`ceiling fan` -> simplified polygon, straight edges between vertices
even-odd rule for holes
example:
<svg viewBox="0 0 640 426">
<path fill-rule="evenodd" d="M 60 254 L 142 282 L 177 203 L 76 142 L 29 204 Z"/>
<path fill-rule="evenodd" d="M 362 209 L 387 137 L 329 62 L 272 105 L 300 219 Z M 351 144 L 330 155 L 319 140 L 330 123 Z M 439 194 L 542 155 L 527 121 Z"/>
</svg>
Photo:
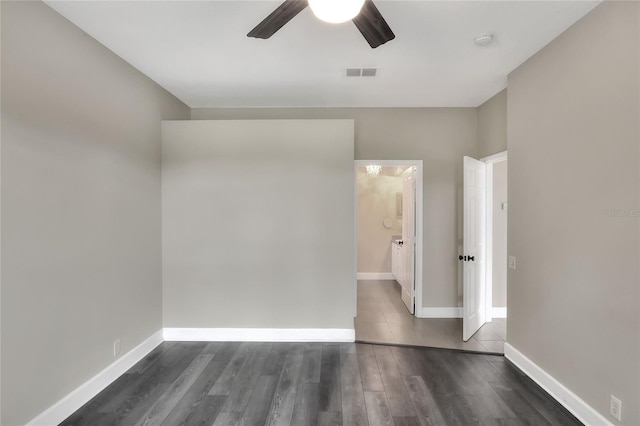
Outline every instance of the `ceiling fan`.
<svg viewBox="0 0 640 426">
<path fill-rule="evenodd" d="M 351 20 L 355 25 L 372 48 L 375 48 L 395 38 L 394 34 L 372 0 L 286 0 L 246 35 L 249 37 L 265 39 L 269 38 L 304 9 L 309 5 L 317 17 L 325 21 L 333 23 L 339 23 Z"/>
</svg>

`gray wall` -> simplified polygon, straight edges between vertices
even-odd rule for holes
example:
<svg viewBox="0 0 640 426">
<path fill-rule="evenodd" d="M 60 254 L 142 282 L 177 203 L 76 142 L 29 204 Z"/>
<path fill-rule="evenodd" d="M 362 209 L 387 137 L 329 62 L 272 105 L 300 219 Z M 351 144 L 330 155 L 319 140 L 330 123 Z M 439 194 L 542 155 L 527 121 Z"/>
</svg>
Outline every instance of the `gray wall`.
<svg viewBox="0 0 640 426">
<path fill-rule="evenodd" d="M 2 223 L 2 425 L 24 424 L 113 362 L 112 342 L 120 338 L 124 354 L 161 328 L 160 155 L 160 119 L 187 118 L 190 109 L 41 2 L 2 2 L 1 40 L 2 56 Z"/>
<path fill-rule="evenodd" d="M 163 320 L 165 327 L 208 328 L 353 328 L 355 299 L 354 276 L 354 207 L 353 122 L 349 120 L 269 120 L 235 121 L 172 121 L 162 123 L 162 170 Z"/>
<path fill-rule="evenodd" d="M 493 164 L 493 220 L 492 275 L 492 305 L 495 307 L 507 307 L 507 261 L 508 257 L 507 250 L 507 218 L 508 210 L 503 208 L 503 203 L 507 203 L 507 165 L 508 161 L 503 161 Z"/>
<path fill-rule="evenodd" d="M 357 273 L 391 273 L 391 243 L 392 235 L 402 235 L 402 214 L 398 215 L 396 206 L 397 202 L 396 194 L 403 191 L 403 178 L 395 173 L 397 167 L 383 167 L 380 174 L 374 177 L 368 176 L 365 166 L 358 166 L 356 172 L 357 220 Z M 387 229 L 382 222 L 387 218 L 393 219 L 393 225 Z"/>
<path fill-rule="evenodd" d="M 639 147 L 640 87 L 639 2 L 605 1 L 513 72 L 508 78 L 509 156 L 509 253 L 517 257 L 517 271 L 509 270 L 508 298 L 509 312 L 508 342 L 610 420 L 616 422 L 609 414 L 609 397 L 611 393 L 622 400 L 623 425 L 640 425 L 640 353 L 639 220 Z"/>
<path fill-rule="evenodd" d="M 507 150 L 507 89 L 506 88 L 478 107 L 478 154 L 480 158 L 501 152 Z"/>
<path fill-rule="evenodd" d="M 462 196 L 462 157 L 466 155 L 475 157 L 477 153 L 477 108 L 347 108 L 343 109 L 325 108 L 265 108 L 261 109 L 192 109 L 192 119 L 253 119 L 304 118 L 308 119 L 331 118 L 344 118 L 353 119 L 355 123 L 355 158 L 367 160 L 423 160 L 424 170 L 424 249 L 423 306 L 432 307 L 461 306 L 461 296 L 458 281 L 458 247 L 461 243 Z"/>
</svg>

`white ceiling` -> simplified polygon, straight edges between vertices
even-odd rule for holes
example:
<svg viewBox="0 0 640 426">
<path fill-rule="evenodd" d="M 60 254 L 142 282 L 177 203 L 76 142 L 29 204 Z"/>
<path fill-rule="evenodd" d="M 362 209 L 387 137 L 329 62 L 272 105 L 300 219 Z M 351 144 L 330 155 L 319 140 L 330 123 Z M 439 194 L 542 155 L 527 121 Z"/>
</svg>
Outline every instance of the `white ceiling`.
<svg viewBox="0 0 640 426">
<path fill-rule="evenodd" d="M 351 22 L 334 26 L 318 21 L 308 7 L 268 40 L 248 38 L 245 34 L 278 6 L 280 1 L 51 1 L 47 4 L 191 107 L 431 107 L 478 106 L 506 86 L 507 74 L 591 10 L 600 1 L 418 1 L 380 0 L 374 1 L 396 35 L 396 39 L 376 49 L 371 49 Z M 380 67 L 376 78 L 348 78 L 344 76 L 344 67 Z M 479 47 L 474 45 L 473 38 L 484 33 L 493 33 L 495 38 L 491 46 Z"/>
</svg>

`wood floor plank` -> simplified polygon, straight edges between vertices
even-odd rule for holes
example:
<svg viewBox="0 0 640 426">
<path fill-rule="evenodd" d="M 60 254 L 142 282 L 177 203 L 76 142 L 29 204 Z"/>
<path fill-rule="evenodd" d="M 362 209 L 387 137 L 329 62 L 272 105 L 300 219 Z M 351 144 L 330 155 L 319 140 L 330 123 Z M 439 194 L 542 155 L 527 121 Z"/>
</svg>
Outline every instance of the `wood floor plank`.
<svg viewBox="0 0 640 426">
<path fill-rule="evenodd" d="M 318 412 L 324 412 L 341 411 L 342 407 L 341 395 L 340 372 L 340 349 L 338 345 L 323 344 L 322 349 L 319 393 Z"/>
<path fill-rule="evenodd" d="M 87 423 L 84 425 L 101 426 L 110 426 L 114 425 L 125 426 L 131 426 L 135 425 L 166 391 L 171 386 L 166 383 L 159 383 L 150 389 L 148 393 L 134 392 L 130 397 L 123 405 L 99 421 Z"/>
<path fill-rule="evenodd" d="M 530 403 L 527 399 L 523 398 L 519 391 L 499 383 L 491 383 L 490 385 L 503 400 L 507 403 L 509 407 L 515 414 L 515 418 L 525 419 L 536 425 L 550 425 L 546 418 L 539 413 Z"/>
<path fill-rule="evenodd" d="M 161 357 L 149 370 L 149 377 L 161 383 L 165 383 L 172 384 L 184 370 L 202 351 L 206 347 L 206 343 L 198 342 L 170 342 L 175 344 L 171 346 L 166 356 Z"/>
<path fill-rule="evenodd" d="M 143 392 L 135 392 L 129 391 L 127 399 L 121 401 L 119 406 L 116 406 L 108 412 L 100 412 L 92 408 L 92 405 L 86 405 L 60 424 L 63 426 L 70 426 L 93 425 L 99 426 L 103 425 L 126 424 L 135 424 L 138 420 L 156 400 L 165 392 L 169 385 L 161 383 L 147 389 Z"/>
<path fill-rule="evenodd" d="M 136 374 L 124 375 L 110 386 L 86 404 L 78 413 L 81 413 L 82 421 L 78 423 L 76 419 L 72 419 L 75 424 L 93 425 L 98 424 L 135 424 L 148 408 L 154 404 L 156 399 L 169 387 L 171 379 L 175 379 L 197 355 L 204 345 L 200 347 L 192 345 L 180 345 L 173 342 L 165 343 L 161 345 L 160 356 L 145 370 L 144 374 Z"/>
<path fill-rule="evenodd" d="M 417 419 L 422 426 L 441 425 L 445 424 L 445 422 L 434 398 L 421 376 L 404 376 L 403 379 L 417 414 Z"/>
<path fill-rule="evenodd" d="M 204 354 L 210 354 L 214 355 L 218 353 L 218 351 L 222 349 L 224 347 L 225 343 L 226 342 L 211 342 L 206 345 L 202 352 Z"/>
<path fill-rule="evenodd" d="M 464 398 L 465 395 L 456 395 L 452 397 L 450 396 L 438 399 L 438 405 L 446 425 L 463 426 L 472 426 L 481 424 L 479 419 L 472 406 L 469 402 L 469 398 Z M 436 399 L 440 396 L 434 395 Z"/>
<path fill-rule="evenodd" d="M 502 357 L 494 357 L 443 350 L 394 347 L 382 345 L 311 343 L 168 342 L 161 345 L 61 424 L 65 426 L 129 426 L 147 424 L 167 426 L 218 425 L 227 426 L 276 424 L 293 426 L 370 424 L 421 425 L 543 426 L 547 425 L 578 426 L 579 422 L 532 380 Z M 220 395 L 209 395 L 215 386 Z"/>
<path fill-rule="evenodd" d="M 455 369 L 450 367 L 448 363 L 449 358 L 456 355 L 456 352 L 441 350 L 421 350 L 419 356 L 423 361 L 422 365 L 423 369 L 423 379 L 434 400 L 445 423 L 455 425 L 472 425 L 478 423 L 478 419 L 474 414 L 472 407 L 469 405 L 469 401 L 458 396 L 470 393 L 462 385 L 460 377 Z"/>
<path fill-rule="evenodd" d="M 343 352 L 341 355 L 340 379 L 341 383 L 342 417 L 344 425 L 367 425 L 367 413 L 358 362 L 357 353 L 347 353 Z"/>
<path fill-rule="evenodd" d="M 273 375 L 261 375 L 256 384 L 244 414 L 243 420 L 243 424 L 247 426 L 264 426 L 278 382 L 278 377 Z"/>
<path fill-rule="evenodd" d="M 161 344 L 152 351 L 145 357 L 128 370 L 126 374 L 140 374 L 147 370 L 154 363 L 158 360 L 161 355 L 166 349 L 164 349 Z"/>
<path fill-rule="evenodd" d="M 317 422 L 317 408 L 319 392 L 319 384 L 310 382 L 304 383 L 300 382 L 299 385 L 299 390 L 297 394 L 291 425 L 300 426 L 314 426 Z"/>
<path fill-rule="evenodd" d="M 520 419 L 498 419 L 498 424 L 501 426 L 532 426 L 528 421 Z"/>
<path fill-rule="evenodd" d="M 372 345 L 366 344 L 357 344 L 357 352 L 359 365 L 363 388 L 364 391 L 369 391 L 384 392 L 384 387 Z"/>
<path fill-rule="evenodd" d="M 421 351 L 420 356 L 422 362 L 423 378 L 429 389 L 434 397 L 452 397 L 457 394 L 463 394 L 464 390 L 453 375 L 449 368 L 446 368 L 445 360 L 448 355 L 448 351 L 443 351 L 436 350 L 432 351 Z"/>
<path fill-rule="evenodd" d="M 465 358 L 473 364 L 477 372 L 486 382 L 499 381 L 501 380 L 501 376 L 491 363 L 488 358 L 497 356 L 480 356 L 477 354 L 465 354 Z"/>
<path fill-rule="evenodd" d="M 208 394 L 209 391 L 225 369 L 232 358 L 241 345 L 237 342 L 226 342 L 223 346 L 219 348 L 213 359 L 204 370 L 167 417 L 163 423 L 167 425 L 174 425 L 182 423 L 190 414 L 191 412 L 200 410 L 199 406 L 207 401 L 212 401 Z"/>
<path fill-rule="evenodd" d="M 391 351 L 396 361 L 400 375 L 405 376 L 417 376 L 421 375 L 423 371 L 422 362 L 419 356 L 419 349 L 399 347 L 392 347 Z"/>
<path fill-rule="evenodd" d="M 475 381 L 475 376 L 470 376 L 467 374 L 463 374 L 464 365 L 463 365 L 465 353 L 450 351 L 452 353 L 440 356 L 440 366 L 447 374 L 447 378 L 451 383 L 455 389 L 455 395 L 474 394 L 478 391 L 474 388 Z"/>
<path fill-rule="evenodd" d="M 122 412 L 123 406 L 125 410 L 135 401 L 136 405 L 140 403 L 140 397 L 147 394 L 158 387 L 158 384 L 163 383 L 169 384 L 173 382 L 178 375 L 193 361 L 197 355 L 198 349 L 191 346 L 183 346 L 170 341 L 171 345 L 166 342 L 160 345 L 161 349 L 155 352 L 154 361 L 151 363 L 146 363 L 144 369 L 145 374 L 137 374 L 128 384 L 109 397 L 107 402 L 98 409 L 99 412 L 105 413 L 109 413 L 115 410 Z"/>
<path fill-rule="evenodd" d="M 544 417 L 551 423 L 566 426 L 573 426 L 581 424 L 578 420 L 556 401 L 551 398 L 543 389 L 527 376 L 522 375 L 518 375 L 516 380 L 518 392 Z"/>
<path fill-rule="evenodd" d="M 386 395 L 384 392 L 377 392 L 365 391 L 364 395 L 368 420 L 368 424 L 371 426 L 391 426 L 395 424 L 389 407 Z"/>
<path fill-rule="evenodd" d="M 339 411 L 334 411 L 332 412 L 318 412 L 317 421 L 317 426 L 343 426 L 342 419 L 342 413 Z"/>
<path fill-rule="evenodd" d="M 216 418 L 212 426 L 245 426 L 243 413 L 239 412 L 220 412 Z"/>
<path fill-rule="evenodd" d="M 131 389 L 136 387 L 147 378 L 139 374 L 126 374 L 119 378 L 80 409 L 88 413 L 92 412 L 104 414 L 118 409 L 119 407 L 132 391 Z"/>
<path fill-rule="evenodd" d="M 241 344 L 223 372 L 213 386 L 209 392 L 209 395 L 229 395 L 236 379 L 241 372 L 245 364 L 256 347 L 256 344 L 246 342 Z"/>
<path fill-rule="evenodd" d="M 452 364 L 451 366 L 456 368 L 463 381 L 465 388 L 478 399 L 478 404 L 477 411 L 480 418 L 483 423 L 495 423 L 497 418 L 515 418 L 515 415 L 479 372 L 478 369 L 481 366 L 477 364 L 465 354 L 460 354 Z M 475 402 L 472 398 L 471 403 Z"/>
<path fill-rule="evenodd" d="M 251 395 L 251 391 L 254 387 L 259 378 L 262 369 L 271 349 L 271 344 L 257 344 L 254 348 L 245 365 L 239 373 L 232 385 L 224 407 L 222 411 L 229 412 L 241 412 L 245 410 Z"/>
<path fill-rule="evenodd" d="M 190 364 L 176 380 L 148 411 L 136 424 L 136 426 L 156 425 L 161 424 L 196 380 L 208 364 L 213 359 L 213 355 L 205 354 L 201 354 Z"/>
<path fill-rule="evenodd" d="M 267 417 L 266 425 L 276 426 L 290 425 L 294 409 L 298 384 L 304 356 L 294 351 L 290 351 L 287 356 L 280 375 Z"/>
<path fill-rule="evenodd" d="M 322 352 L 322 344 L 318 343 L 308 343 L 305 348 L 300 380 L 301 383 L 319 383 L 320 379 L 321 356 Z"/>
<path fill-rule="evenodd" d="M 224 404 L 228 396 L 218 395 L 212 396 L 206 395 L 200 403 L 194 407 L 182 421 L 176 422 L 168 418 L 161 424 L 164 426 L 180 426 L 211 425 L 221 411 Z"/>
<path fill-rule="evenodd" d="M 390 408 L 393 416 L 407 416 L 412 417 L 416 415 L 414 408 L 395 361 L 395 359 L 389 347 L 375 345 L 374 351 L 378 364 L 389 403 Z"/>
<path fill-rule="evenodd" d="M 395 416 L 397 417 L 393 417 L 394 423 L 395 426 L 421 426 L 421 424 L 418 419 L 417 417 L 401 417 Z M 447 424 L 443 423 L 439 425 L 437 426 L 447 426 L 445 425 Z"/>
<path fill-rule="evenodd" d="M 473 394 L 466 394 L 464 395 L 460 395 L 458 398 L 465 401 L 465 405 L 469 407 L 473 413 L 474 418 L 478 419 L 478 423 L 484 426 L 500 426 L 496 412 L 494 411 L 495 405 L 488 406 L 484 404 L 483 398 L 481 395 Z"/>
<path fill-rule="evenodd" d="M 279 377 L 287 354 L 291 348 L 292 344 L 290 343 L 274 343 L 268 358 L 261 373 L 263 375 L 273 375 Z"/>
<path fill-rule="evenodd" d="M 355 343 L 340 343 L 340 349 L 341 353 L 355 353 L 357 352 L 357 348 Z"/>
</svg>

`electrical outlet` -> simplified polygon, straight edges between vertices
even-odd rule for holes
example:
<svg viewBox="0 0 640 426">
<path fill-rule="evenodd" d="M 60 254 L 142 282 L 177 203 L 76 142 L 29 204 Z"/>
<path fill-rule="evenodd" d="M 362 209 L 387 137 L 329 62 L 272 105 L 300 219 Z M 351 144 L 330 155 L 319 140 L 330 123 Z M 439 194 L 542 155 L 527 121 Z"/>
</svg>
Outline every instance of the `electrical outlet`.
<svg viewBox="0 0 640 426">
<path fill-rule="evenodd" d="M 515 256 L 509 256 L 508 259 L 508 267 L 511 269 L 515 270 L 516 268 L 516 260 Z"/>
<path fill-rule="evenodd" d="M 113 356 L 115 357 L 119 355 L 120 351 L 120 339 L 118 339 L 113 342 Z"/>
<path fill-rule="evenodd" d="M 612 395 L 610 397 L 610 414 L 619 421 L 621 421 L 621 412 L 622 406 L 621 408 L 622 403 L 619 399 Z"/>
</svg>

